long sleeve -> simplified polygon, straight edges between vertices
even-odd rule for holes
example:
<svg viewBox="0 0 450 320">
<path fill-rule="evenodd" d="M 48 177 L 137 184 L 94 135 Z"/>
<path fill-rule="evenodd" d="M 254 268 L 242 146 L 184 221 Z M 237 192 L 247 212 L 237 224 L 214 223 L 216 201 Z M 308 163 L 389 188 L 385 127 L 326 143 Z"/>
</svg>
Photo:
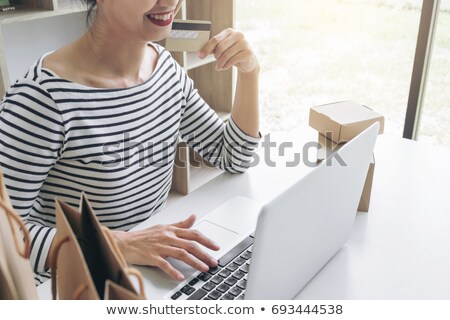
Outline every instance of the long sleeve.
<svg viewBox="0 0 450 320">
<path fill-rule="evenodd" d="M 25 222 L 30 232 L 31 240 L 31 254 L 30 259 L 35 273 L 43 273 L 50 246 L 57 229 L 47 226 L 54 225 L 54 217 L 39 218 L 36 211 L 41 207 L 35 203 L 39 201 L 39 192 L 49 172 L 60 155 L 64 140 L 64 125 L 61 114 L 48 92 L 38 83 L 30 79 L 24 79 L 15 84 L 6 94 L 0 105 L 0 166 L 4 174 L 7 189 L 13 205 Z"/>
<path fill-rule="evenodd" d="M 185 100 L 185 107 L 182 116 L 180 128 L 181 137 L 197 152 L 206 160 L 215 166 L 228 172 L 235 173 L 243 173 L 249 166 L 254 152 L 257 147 L 260 140 L 260 136 L 256 138 L 248 135 L 238 127 L 231 117 L 227 122 L 222 121 L 218 115 L 207 104 L 201 97 L 195 88 L 193 82 L 179 65 L 175 64 L 179 76 L 183 91 Z"/>
</svg>

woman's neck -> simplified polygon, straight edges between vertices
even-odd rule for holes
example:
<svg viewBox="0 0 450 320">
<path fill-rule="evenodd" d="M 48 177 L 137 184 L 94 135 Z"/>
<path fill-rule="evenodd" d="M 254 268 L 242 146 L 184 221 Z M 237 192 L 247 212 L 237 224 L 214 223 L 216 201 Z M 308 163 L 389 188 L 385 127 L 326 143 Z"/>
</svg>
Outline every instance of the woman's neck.
<svg viewBox="0 0 450 320">
<path fill-rule="evenodd" d="M 113 78 L 121 78 L 136 84 L 140 83 L 146 80 L 152 72 L 157 59 L 149 54 L 149 47 L 145 41 L 136 41 L 136 39 L 117 38 L 103 32 L 94 25 L 84 36 L 79 39 L 77 45 L 85 58 L 85 62 L 90 69 L 95 72 L 95 74 Z"/>
</svg>

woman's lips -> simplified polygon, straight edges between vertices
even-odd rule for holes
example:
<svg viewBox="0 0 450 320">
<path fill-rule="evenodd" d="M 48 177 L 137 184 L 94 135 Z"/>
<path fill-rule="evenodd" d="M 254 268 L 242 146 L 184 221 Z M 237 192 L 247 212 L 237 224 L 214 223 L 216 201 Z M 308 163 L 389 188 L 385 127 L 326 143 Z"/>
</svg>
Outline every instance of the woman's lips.
<svg viewBox="0 0 450 320">
<path fill-rule="evenodd" d="M 147 17 L 153 24 L 157 25 L 162 27 L 170 25 L 173 21 L 174 15 L 173 16 L 173 11 L 172 11 L 168 13 L 158 14 L 148 14 Z"/>
</svg>

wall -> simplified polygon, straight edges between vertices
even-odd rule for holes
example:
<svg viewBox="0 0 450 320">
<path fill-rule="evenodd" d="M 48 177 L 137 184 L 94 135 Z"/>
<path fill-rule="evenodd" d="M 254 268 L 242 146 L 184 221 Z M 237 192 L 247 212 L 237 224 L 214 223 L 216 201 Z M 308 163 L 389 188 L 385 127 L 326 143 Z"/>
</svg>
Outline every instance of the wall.
<svg viewBox="0 0 450 320">
<path fill-rule="evenodd" d="M 85 13 L 80 13 L 65 15 L 49 18 L 9 24 L 2 26 L 5 48 L 6 59 L 8 67 L 10 82 L 14 83 L 16 79 L 24 75 L 31 65 L 43 54 L 61 47 L 65 44 L 74 40 L 81 36 L 86 30 Z"/>
</svg>

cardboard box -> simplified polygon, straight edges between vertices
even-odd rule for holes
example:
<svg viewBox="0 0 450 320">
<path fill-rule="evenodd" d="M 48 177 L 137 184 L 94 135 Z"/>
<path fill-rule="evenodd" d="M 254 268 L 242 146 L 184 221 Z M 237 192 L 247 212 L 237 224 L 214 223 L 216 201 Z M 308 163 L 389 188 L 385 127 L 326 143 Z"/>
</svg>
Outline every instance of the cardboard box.
<svg viewBox="0 0 450 320">
<path fill-rule="evenodd" d="M 322 147 L 318 149 L 317 154 L 317 163 L 319 163 L 327 158 L 327 155 L 331 155 L 334 152 L 338 151 L 344 144 L 338 144 L 330 139 L 326 139 L 328 138 L 323 134 L 319 133 L 318 136 L 318 142 Z M 332 133 L 327 131 L 326 135 L 331 135 Z"/>
<path fill-rule="evenodd" d="M 353 138 L 376 122 L 380 122 L 379 134 L 382 134 L 384 130 L 384 117 L 380 114 L 367 107 L 352 101 L 345 101 L 314 107 L 310 109 L 309 123 L 311 127 L 324 134 L 331 131 L 332 135 L 328 137 L 337 143 L 341 143 L 349 141 Z"/>
<path fill-rule="evenodd" d="M 364 212 L 368 212 L 369 211 L 370 203 L 372 188 L 374 174 L 375 166 L 375 159 L 374 154 L 372 160 L 372 161 L 369 166 L 368 172 L 364 186 L 362 194 L 358 208 L 358 211 Z"/>
<path fill-rule="evenodd" d="M 371 195 L 374 174 L 375 166 L 375 158 L 373 154 L 372 160 L 369 166 L 368 171 L 363 189 L 358 208 L 358 211 L 365 212 L 369 211 Z M 319 133 L 318 137 L 318 141 L 322 148 L 318 149 L 317 158 L 317 162 L 319 163 L 335 152 L 337 152 L 344 144 L 338 144 L 333 141 L 329 139 L 324 135 Z"/>
</svg>

